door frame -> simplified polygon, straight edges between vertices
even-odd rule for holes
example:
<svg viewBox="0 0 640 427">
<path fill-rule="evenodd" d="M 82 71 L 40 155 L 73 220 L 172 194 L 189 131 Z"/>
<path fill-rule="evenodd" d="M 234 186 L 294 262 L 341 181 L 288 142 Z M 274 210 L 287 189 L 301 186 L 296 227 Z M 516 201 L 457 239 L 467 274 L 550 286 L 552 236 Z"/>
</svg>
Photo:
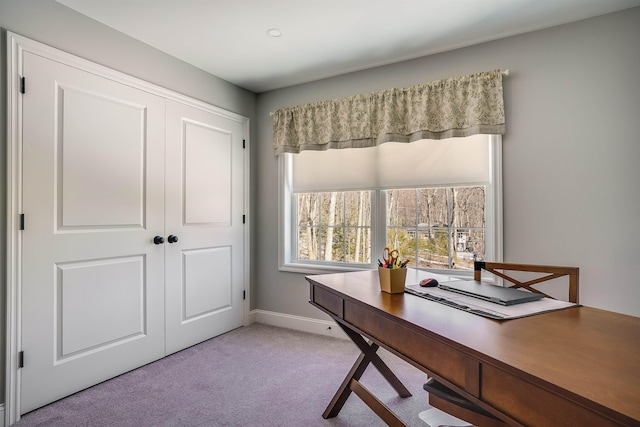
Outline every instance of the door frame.
<svg viewBox="0 0 640 427">
<path fill-rule="evenodd" d="M 19 367 L 19 354 L 21 350 L 21 294 L 22 242 L 20 230 L 20 216 L 22 210 L 22 98 L 20 91 L 23 63 L 23 52 L 30 52 L 44 57 L 168 99 L 174 100 L 224 117 L 243 124 L 245 144 L 244 161 L 244 207 L 246 220 L 244 230 L 244 281 L 243 286 L 246 297 L 243 303 L 243 322 L 246 327 L 250 322 L 250 192 L 250 122 L 249 118 L 197 100 L 54 48 L 11 32 L 7 32 L 8 79 L 7 94 L 7 125 L 8 129 L 7 160 L 7 239 L 6 286 L 5 389 L 5 425 L 11 425 L 20 419 L 20 403 L 21 377 Z"/>
</svg>

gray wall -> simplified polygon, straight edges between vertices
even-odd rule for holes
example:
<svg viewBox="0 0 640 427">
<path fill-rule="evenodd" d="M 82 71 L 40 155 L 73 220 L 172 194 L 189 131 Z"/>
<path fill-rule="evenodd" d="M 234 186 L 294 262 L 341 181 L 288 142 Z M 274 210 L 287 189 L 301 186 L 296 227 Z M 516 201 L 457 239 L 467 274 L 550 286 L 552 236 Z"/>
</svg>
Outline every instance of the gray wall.
<svg viewBox="0 0 640 427">
<path fill-rule="evenodd" d="M 504 84 L 508 133 L 503 137 L 504 197 L 504 261 L 580 267 L 580 298 L 584 305 L 640 316 L 640 277 L 638 266 L 640 255 L 640 141 L 637 125 L 640 115 L 640 7 L 625 11 L 467 48 L 265 93 L 258 95 L 258 154 L 254 172 L 258 175 L 256 240 L 257 308 L 264 310 L 314 318 L 326 318 L 308 303 L 308 287 L 303 274 L 279 272 L 277 268 L 277 162 L 272 149 L 270 112 L 282 107 L 389 88 L 406 86 L 498 68 L 512 70 Z"/>
<path fill-rule="evenodd" d="M 10 31 L 147 81 L 250 118 L 252 126 L 251 135 L 255 135 L 255 119 L 256 95 L 141 43 L 59 4 L 52 0 L 0 0 L 0 100 L 0 163 L 0 283 L 1 287 L 0 316 L 0 384 L 4 384 L 5 291 L 6 287 L 5 263 L 6 257 L 6 178 L 7 88 L 6 31 Z M 4 387 L 0 385 L 0 402 L 4 401 Z"/>
</svg>

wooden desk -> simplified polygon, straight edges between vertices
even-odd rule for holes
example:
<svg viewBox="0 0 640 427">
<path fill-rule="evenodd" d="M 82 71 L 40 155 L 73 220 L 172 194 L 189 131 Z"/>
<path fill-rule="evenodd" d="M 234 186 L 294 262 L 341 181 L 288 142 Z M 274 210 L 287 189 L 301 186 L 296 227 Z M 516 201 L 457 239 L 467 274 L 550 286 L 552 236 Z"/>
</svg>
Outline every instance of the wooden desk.
<svg viewBox="0 0 640 427">
<path fill-rule="evenodd" d="M 352 390 L 390 425 L 404 425 L 357 381 L 369 362 L 374 363 L 402 397 L 411 395 L 374 352 L 381 346 L 425 372 L 508 424 L 516 426 L 640 426 L 640 318 L 587 307 L 577 307 L 515 320 L 499 321 L 488 319 L 408 294 L 388 294 L 380 291 L 376 270 L 357 272 L 308 276 L 311 304 L 326 312 L 336 321 L 363 352 L 323 415 L 327 418 L 337 415 Z M 415 283 L 428 274 L 410 268 L 406 283 Z"/>
</svg>

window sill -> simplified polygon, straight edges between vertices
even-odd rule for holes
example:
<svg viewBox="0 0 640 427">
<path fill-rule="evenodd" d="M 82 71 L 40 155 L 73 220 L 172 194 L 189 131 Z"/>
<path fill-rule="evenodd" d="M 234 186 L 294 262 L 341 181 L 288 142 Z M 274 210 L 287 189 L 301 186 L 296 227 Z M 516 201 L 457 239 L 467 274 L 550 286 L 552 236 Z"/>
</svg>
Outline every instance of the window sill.
<svg viewBox="0 0 640 427">
<path fill-rule="evenodd" d="M 334 265 L 324 265 L 301 263 L 288 263 L 279 266 L 279 271 L 311 275 L 322 274 L 343 273 L 347 272 L 373 270 L 375 267 L 368 265 L 362 266 L 348 265 L 344 266 Z M 442 270 L 419 268 L 422 271 L 449 276 L 456 279 L 473 280 L 473 271 L 453 270 Z M 408 267 L 412 269 L 416 267 Z"/>
<path fill-rule="evenodd" d="M 343 273 L 348 272 L 370 270 L 375 268 L 369 265 L 358 266 L 350 265 L 346 266 L 330 265 L 324 265 L 300 263 L 288 263 L 279 266 L 279 271 L 306 274 L 320 274 Z"/>
</svg>

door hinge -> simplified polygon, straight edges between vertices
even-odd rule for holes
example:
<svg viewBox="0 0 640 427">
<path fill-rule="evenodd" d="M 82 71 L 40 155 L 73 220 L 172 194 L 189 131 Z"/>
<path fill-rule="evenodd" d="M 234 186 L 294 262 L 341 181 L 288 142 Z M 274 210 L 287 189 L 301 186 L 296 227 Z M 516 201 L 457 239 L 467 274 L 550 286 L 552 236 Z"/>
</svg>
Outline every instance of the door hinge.
<svg viewBox="0 0 640 427">
<path fill-rule="evenodd" d="M 25 228 L 25 216 L 24 214 L 20 214 L 19 229 L 20 230 L 24 230 Z"/>
<path fill-rule="evenodd" d="M 244 138 L 243 141 L 243 149 L 247 148 L 246 147 L 246 146 L 245 143 L 246 145 L 246 141 Z"/>
<path fill-rule="evenodd" d="M 23 368 L 24 366 L 24 351 L 20 351 L 18 355 L 18 368 Z"/>
<path fill-rule="evenodd" d="M 243 290 L 243 300 L 246 300 L 246 290 Z"/>
<path fill-rule="evenodd" d="M 25 77 L 21 77 L 20 80 L 20 92 L 23 94 L 27 93 L 26 92 L 26 81 Z"/>
<path fill-rule="evenodd" d="M 246 222 L 246 215 L 243 215 L 242 218 L 242 223 L 245 224 Z"/>
</svg>

